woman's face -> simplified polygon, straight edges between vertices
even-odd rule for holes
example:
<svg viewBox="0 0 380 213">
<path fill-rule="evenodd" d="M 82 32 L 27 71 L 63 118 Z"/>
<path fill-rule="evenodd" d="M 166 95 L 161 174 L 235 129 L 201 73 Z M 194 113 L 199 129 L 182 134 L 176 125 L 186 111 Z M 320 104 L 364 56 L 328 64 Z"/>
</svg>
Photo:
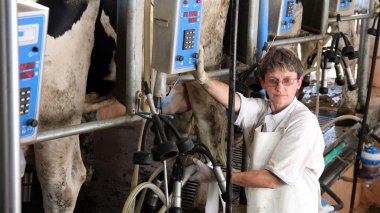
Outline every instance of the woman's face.
<svg viewBox="0 0 380 213">
<path fill-rule="evenodd" d="M 271 70 L 268 70 L 265 76 L 265 79 L 260 79 L 261 86 L 265 89 L 269 97 L 269 99 L 273 113 L 276 113 L 280 111 L 290 104 L 294 98 L 298 89 L 300 88 L 302 81 L 302 77 L 299 79 L 297 79 L 297 72 L 291 72 L 285 69 L 281 68 L 275 68 Z"/>
</svg>

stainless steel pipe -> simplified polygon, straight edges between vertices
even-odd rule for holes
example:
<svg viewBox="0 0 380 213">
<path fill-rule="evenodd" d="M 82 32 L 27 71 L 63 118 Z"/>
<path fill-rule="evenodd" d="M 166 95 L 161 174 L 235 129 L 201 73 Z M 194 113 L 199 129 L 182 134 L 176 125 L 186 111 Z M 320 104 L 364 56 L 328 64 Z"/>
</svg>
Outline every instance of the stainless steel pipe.
<svg viewBox="0 0 380 213">
<path fill-rule="evenodd" d="M 143 68 L 143 44 L 144 8 L 144 4 L 138 0 L 118 0 L 118 5 L 117 12 L 118 16 L 117 37 L 117 73 L 121 75 L 117 77 L 117 82 L 121 82 L 118 88 L 120 91 L 119 97 L 122 103 L 124 103 L 127 109 L 127 114 L 133 115 L 136 111 L 138 96 L 137 91 L 141 91 L 142 76 Z M 120 97 L 124 95 L 126 97 Z"/>
<path fill-rule="evenodd" d="M 0 3 L 0 50 L 0 90 L 1 94 L 0 103 L 0 167 L 1 174 L 0 177 L 0 211 L 4 213 L 21 213 L 21 188 L 20 165 L 20 144 L 19 97 L 18 42 L 17 17 L 17 5 L 15 0 L 1 0 Z"/>
<path fill-rule="evenodd" d="M 78 134 L 86 133 L 94 131 L 108 128 L 118 126 L 124 124 L 133 122 L 141 120 L 142 119 L 138 116 L 131 116 L 128 115 L 120 117 L 105 120 L 99 121 L 90 122 L 77 125 L 50 130 L 41 132 L 38 133 L 36 141 L 28 142 L 22 144 L 25 145 L 32 144 L 36 143 L 49 140 L 65 137 Z"/>
</svg>

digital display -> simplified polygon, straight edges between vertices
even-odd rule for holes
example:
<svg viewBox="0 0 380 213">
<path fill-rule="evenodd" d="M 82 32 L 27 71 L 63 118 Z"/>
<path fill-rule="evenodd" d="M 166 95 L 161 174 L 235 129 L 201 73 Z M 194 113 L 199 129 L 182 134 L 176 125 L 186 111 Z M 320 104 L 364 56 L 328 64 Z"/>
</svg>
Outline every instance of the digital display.
<svg viewBox="0 0 380 213">
<path fill-rule="evenodd" d="M 195 16 L 197 16 L 198 12 L 197 14 L 197 11 L 190 11 L 189 14 L 190 17 Z"/>
<path fill-rule="evenodd" d="M 35 62 L 28 62 L 30 63 L 26 63 L 20 64 L 20 70 L 27 70 L 35 68 Z"/>
<path fill-rule="evenodd" d="M 34 76 L 34 72 L 33 71 L 30 71 L 26 72 L 20 73 L 20 79 L 32 78 Z"/>
<path fill-rule="evenodd" d="M 189 23 L 193 23 L 197 22 L 197 18 L 189 18 Z"/>
<path fill-rule="evenodd" d="M 194 17 L 198 16 L 198 11 L 191 11 L 189 12 L 185 12 L 183 13 L 183 17 Z"/>
</svg>

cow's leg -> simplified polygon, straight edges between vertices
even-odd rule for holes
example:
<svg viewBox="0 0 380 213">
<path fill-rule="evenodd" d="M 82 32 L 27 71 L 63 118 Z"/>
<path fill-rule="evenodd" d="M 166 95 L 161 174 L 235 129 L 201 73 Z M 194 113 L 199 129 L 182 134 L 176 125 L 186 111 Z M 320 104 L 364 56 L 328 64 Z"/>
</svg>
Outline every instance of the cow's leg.
<svg viewBox="0 0 380 213">
<path fill-rule="evenodd" d="M 66 2 L 62 3 L 75 8 L 77 4 L 82 6 L 83 12 L 72 14 L 64 14 L 64 17 L 58 16 L 50 16 L 58 23 L 69 21 L 66 16 L 73 15 L 79 16 L 75 20 L 65 32 L 61 32 L 58 36 L 53 34 L 48 35 L 46 41 L 45 59 L 41 97 L 39 124 L 40 131 L 78 124 L 80 124 L 82 115 L 85 95 L 87 73 L 89 68 L 92 48 L 93 50 L 95 21 L 98 13 L 99 5 L 99 1 L 93 0 L 94 1 L 70 2 Z M 73 212 L 80 188 L 84 181 L 86 172 L 81 157 L 78 136 L 71 136 L 46 142 L 42 142 L 35 145 L 35 154 L 37 174 L 41 184 L 45 212 Z M 54 5 L 54 2 L 50 2 L 51 11 L 56 11 L 60 9 L 60 4 Z"/>
<path fill-rule="evenodd" d="M 36 156 L 38 175 L 38 177 L 42 187 L 45 212 L 73 212 L 78 194 L 81 186 L 85 179 L 86 175 L 86 171 L 82 161 L 79 145 L 78 135 L 51 141 L 45 143 L 37 144 L 35 147 L 35 151 L 39 153 Z"/>
</svg>

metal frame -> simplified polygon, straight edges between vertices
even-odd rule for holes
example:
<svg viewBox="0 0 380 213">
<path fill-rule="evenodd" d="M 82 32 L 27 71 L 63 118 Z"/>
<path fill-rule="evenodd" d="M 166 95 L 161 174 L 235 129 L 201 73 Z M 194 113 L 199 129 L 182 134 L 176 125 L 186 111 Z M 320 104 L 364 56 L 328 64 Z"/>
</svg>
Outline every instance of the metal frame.
<svg viewBox="0 0 380 213">
<path fill-rule="evenodd" d="M 0 90 L 1 94 L 0 105 L 0 152 L 1 160 L 0 169 L 1 173 L 0 178 L 1 187 L 0 194 L 0 211 L 6 213 L 21 213 L 21 188 L 20 165 L 20 147 L 19 143 L 20 139 L 19 120 L 19 102 L 18 57 L 18 44 L 17 21 L 17 6 L 16 1 L 8 0 L 0 0 L 0 40 L 1 44 L 0 53 Z"/>
</svg>

